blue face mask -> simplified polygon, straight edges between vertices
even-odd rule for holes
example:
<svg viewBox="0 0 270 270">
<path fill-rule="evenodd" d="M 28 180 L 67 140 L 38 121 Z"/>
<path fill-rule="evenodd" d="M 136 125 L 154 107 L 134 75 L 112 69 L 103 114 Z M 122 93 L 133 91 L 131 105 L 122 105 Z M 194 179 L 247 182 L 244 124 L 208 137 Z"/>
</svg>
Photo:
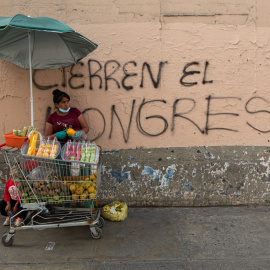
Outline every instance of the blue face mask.
<svg viewBox="0 0 270 270">
<path fill-rule="evenodd" d="M 64 110 L 60 108 L 58 108 L 60 112 L 64 113 L 68 113 L 70 109 L 70 107 L 66 110 Z"/>
</svg>

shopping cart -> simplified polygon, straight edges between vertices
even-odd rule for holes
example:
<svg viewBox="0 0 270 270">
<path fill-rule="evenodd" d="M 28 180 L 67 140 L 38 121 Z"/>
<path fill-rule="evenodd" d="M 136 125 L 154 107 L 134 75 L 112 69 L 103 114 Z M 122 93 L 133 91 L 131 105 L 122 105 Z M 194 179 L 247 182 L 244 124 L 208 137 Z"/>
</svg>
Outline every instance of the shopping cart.
<svg viewBox="0 0 270 270">
<path fill-rule="evenodd" d="M 33 229 L 38 230 L 50 228 L 55 228 L 79 226 L 89 226 L 91 235 L 95 240 L 101 237 L 104 220 L 100 215 L 100 211 L 97 207 L 97 197 L 100 186 L 101 172 L 101 150 L 96 163 L 79 162 L 45 158 L 33 156 L 28 156 L 21 154 L 20 149 L 6 147 L 4 143 L 0 149 L 11 172 L 13 181 L 17 187 L 20 203 L 22 210 L 10 219 L 9 231 L 2 236 L 2 242 L 4 246 L 11 246 L 14 241 L 15 232 L 21 230 Z M 25 217 L 21 226 L 15 226 L 13 221 L 20 213 L 24 213 Z"/>
</svg>

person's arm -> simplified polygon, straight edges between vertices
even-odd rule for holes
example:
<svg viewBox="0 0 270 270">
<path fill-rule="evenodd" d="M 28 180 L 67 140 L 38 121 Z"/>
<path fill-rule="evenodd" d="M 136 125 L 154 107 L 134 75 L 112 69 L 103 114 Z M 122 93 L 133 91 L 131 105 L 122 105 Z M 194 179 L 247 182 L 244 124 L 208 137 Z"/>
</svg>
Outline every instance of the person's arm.
<svg viewBox="0 0 270 270">
<path fill-rule="evenodd" d="M 4 201 L 9 202 L 10 202 L 11 197 L 10 196 L 8 189 L 10 185 L 10 179 L 6 182 L 5 186 L 4 195 Z"/>
<path fill-rule="evenodd" d="M 7 213 L 10 209 L 11 211 L 11 206 L 10 201 L 6 201 L 7 205 L 6 205 L 5 210 Z"/>
<path fill-rule="evenodd" d="M 8 180 L 6 183 L 5 187 L 4 196 L 4 200 L 7 204 L 5 208 L 5 210 L 6 212 L 10 210 L 11 210 L 11 206 L 10 201 L 11 197 L 10 199 L 10 193 L 9 195 L 8 189 L 10 181 Z"/>
<path fill-rule="evenodd" d="M 46 121 L 45 130 L 45 137 L 49 137 L 50 139 L 54 139 L 56 135 L 54 134 L 53 133 L 53 125 L 47 122 Z"/>
<path fill-rule="evenodd" d="M 89 131 L 89 127 L 83 115 L 84 114 L 80 114 L 79 118 L 78 116 L 78 120 L 79 122 L 81 127 L 81 131 L 83 131 L 87 134 Z"/>
<path fill-rule="evenodd" d="M 17 201 L 13 208 L 13 214 L 17 214 L 18 213 L 18 209 L 19 201 L 18 199 Z"/>
</svg>

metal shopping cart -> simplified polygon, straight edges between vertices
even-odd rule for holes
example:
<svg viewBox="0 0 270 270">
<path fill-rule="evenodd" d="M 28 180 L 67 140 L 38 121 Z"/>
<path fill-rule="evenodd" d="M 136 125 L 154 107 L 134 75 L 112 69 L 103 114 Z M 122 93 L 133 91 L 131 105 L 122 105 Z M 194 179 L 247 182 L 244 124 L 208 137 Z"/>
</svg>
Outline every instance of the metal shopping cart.
<svg viewBox="0 0 270 270">
<path fill-rule="evenodd" d="M 17 187 L 20 203 L 22 210 L 11 218 L 9 229 L 2 237 L 2 242 L 4 246 L 10 246 L 13 244 L 16 231 L 31 229 L 38 230 L 50 228 L 56 228 L 78 226 L 89 226 L 91 235 L 95 240 L 101 237 L 104 220 L 100 215 L 100 211 L 97 207 L 97 197 L 100 186 L 101 172 L 101 157 L 100 153 L 95 163 L 68 161 L 57 159 L 44 158 L 24 155 L 17 148 L 11 148 L 1 145 L 0 149 L 10 170 L 14 182 Z M 25 217 L 21 226 L 15 226 L 13 221 L 20 213 L 24 213 Z"/>
</svg>

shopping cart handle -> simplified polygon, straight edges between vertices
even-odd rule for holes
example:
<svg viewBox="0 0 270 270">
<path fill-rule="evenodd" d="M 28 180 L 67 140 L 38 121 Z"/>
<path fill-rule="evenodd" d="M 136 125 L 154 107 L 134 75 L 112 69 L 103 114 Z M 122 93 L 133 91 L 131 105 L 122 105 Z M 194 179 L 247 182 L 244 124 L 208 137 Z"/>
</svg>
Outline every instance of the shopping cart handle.
<svg viewBox="0 0 270 270">
<path fill-rule="evenodd" d="M 6 143 L 0 145 L 0 151 L 2 147 L 6 146 Z"/>
</svg>

